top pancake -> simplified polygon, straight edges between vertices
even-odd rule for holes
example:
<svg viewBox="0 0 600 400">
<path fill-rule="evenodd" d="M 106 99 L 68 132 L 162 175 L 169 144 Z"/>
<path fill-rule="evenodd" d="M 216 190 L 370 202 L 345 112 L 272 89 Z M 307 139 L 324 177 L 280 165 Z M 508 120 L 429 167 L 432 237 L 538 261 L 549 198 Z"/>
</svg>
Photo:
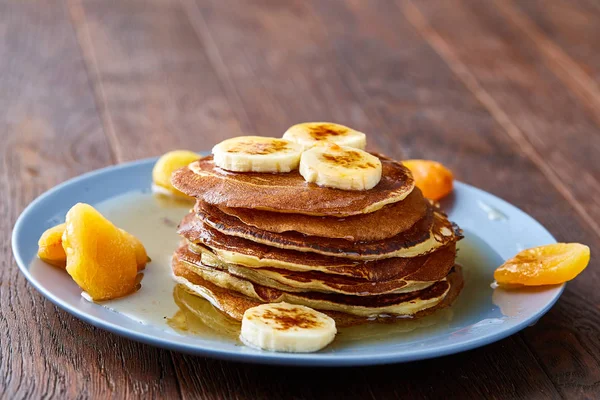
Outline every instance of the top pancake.
<svg viewBox="0 0 600 400">
<path fill-rule="evenodd" d="M 427 213 L 428 202 L 423 198 L 420 189 L 416 188 L 402 201 L 388 205 L 375 212 L 342 218 L 304 215 L 285 213 L 277 213 L 253 209 L 233 208 L 222 206 L 217 207 L 221 212 L 239 219 L 243 223 L 265 231 L 280 233 L 294 231 L 307 235 L 328 238 L 338 238 L 353 241 L 373 241 L 382 240 L 396 235 L 409 229 Z M 200 205 L 198 204 L 195 209 L 198 213 Z"/>
<path fill-rule="evenodd" d="M 297 170 L 287 173 L 272 174 L 262 173 L 232 173 L 215 166 L 212 156 L 208 156 L 174 172 L 171 178 L 173 186 L 187 195 L 195 197 L 209 204 L 226 207 L 254 209 L 299 214 L 342 217 L 369 213 L 380 210 L 383 206 L 401 201 L 411 193 L 414 187 L 414 181 L 409 170 L 399 162 L 377 155 L 382 161 L 382 177 L 379 183 L 372 189 L 364 191 L 351 191 L 322 187 L 306 182 Z"/>
</svg>

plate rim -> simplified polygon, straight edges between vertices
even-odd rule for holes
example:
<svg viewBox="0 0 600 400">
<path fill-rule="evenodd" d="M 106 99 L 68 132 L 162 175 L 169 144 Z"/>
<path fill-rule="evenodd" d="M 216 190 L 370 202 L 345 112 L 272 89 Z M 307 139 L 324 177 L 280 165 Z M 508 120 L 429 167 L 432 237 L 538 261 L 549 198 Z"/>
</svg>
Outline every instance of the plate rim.
<svg viewBox="0 0 600 400">
<path fill-rule="evenodd" d="M 152 157 L 108 166 L 87 172 L 69 179 L 49 189 L 38 196 L 26 206 L 17 219 L 13 228 L 11 239 L 12 252 L 20 271 L 36 290 L 55 305 L 73 316 L 94 326 L 126 338 L 157 347 L 175 351 L 226 360 L 260 364 L 331 367 L 335 366 L 344 367 L 387 364 L 430 359 L 463 352 L 487 345 L 510 336 L 536 322 L 552 308 L 564 291 L 566 283 L 555 287 L 556 291 L 552 299 L 532 316 L 506 329 L 501 330 L 454 345 L 443 345 L 417 350 L 375 355 L 363 354 L 345 354 L 341 357 L 334 353 L 324 355 L 317 353 L 279 353 L 265 352 L 255 353 L 235 352 L 225 349 L 214 349 L 196 344 L 179 343 L 174 339 L 161 338 L 147 333 L 136 331 L 91 315 L 74 307 L 64 303 L 32 276 L 19 249 L 18 239 L 28 216 L 47 198 L 68 187 L 103 174 L 129 168 L 143 166 L 157 161 L 158 157 Z M 541 223 L 514 205 L 495 195 L 463 182 L 454 181 L 456 187 L 463 187 L 485 196 L 490 196 L 501 204 L 516 210 L 537 222 L 548 234 L 555 243 L 555 238 Z"/>
</svg>

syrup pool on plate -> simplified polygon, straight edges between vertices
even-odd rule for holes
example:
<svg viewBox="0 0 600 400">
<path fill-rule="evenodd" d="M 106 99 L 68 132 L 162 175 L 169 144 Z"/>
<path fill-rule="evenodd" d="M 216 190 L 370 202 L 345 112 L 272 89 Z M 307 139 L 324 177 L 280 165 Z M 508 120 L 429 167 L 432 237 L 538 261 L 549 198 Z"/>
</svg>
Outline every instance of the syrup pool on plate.
<svg viewBox="0 0 600 400">
<path fill-rule="evenodd" d="M 142 241 L 152 261 L 147 266 L 140 290 L 128 297 L 98 303 L 103 306 L 139 322 L 179 335 L 189 335 L 238 343 L 239 324 L 216 309 L 206 300 L 190 294 L 175 284 L 171 276 L 171 257 L 180 240 L 176 232 L 177 225 L 184 215 L 193 207 L 193 203 L 174 199 L 159 194 L 145 193 L 129 193 L 98 204 L 97 209 L 117 226 L 133 234 Z M 398 319 L 392 323 L 374 323 L 345 328 L 340 328 L 335 340 L 327 349 L 332 350 L 355 345 L 363 345 L 369 342 L 416 342 L 425 337 L 430 337 L 449 329 L 459 334 L 466 329 L 480 329 L 491 323 L 500 324 L 507 316 L 501 313 L 501 306 L 492 301 L 492 293 L 493 269 L 503 260 L 471 231 L 465 231 L 465 238 L 459 244 L 457 263 L 462 266 L 465 279 L 465 287 L 451 307 L 439 310 L 433 314 L 419 319 Z M 472 320 L 472 316 L 480 314 L 483 309 L 497 309 L 497 317 L 492 321 Z M 514 308 L 506 314 L 515 314 Z"/>
</svg>

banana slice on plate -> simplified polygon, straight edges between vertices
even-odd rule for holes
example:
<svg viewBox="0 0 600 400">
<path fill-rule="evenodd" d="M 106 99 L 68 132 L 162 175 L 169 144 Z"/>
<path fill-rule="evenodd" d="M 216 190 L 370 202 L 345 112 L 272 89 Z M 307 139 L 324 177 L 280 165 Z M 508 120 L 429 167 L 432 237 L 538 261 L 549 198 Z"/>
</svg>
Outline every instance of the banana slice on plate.
<svg viewBox="0 0 600 400">
<path fill-rule="evenodd" d="M 299 171 L 306 181 L 322 186 L 346 190 L 368 190 L 376 186 L 381 179 L 382 171 L 381 161 L 376 157 L 364 151 L 349 147 L 323 143 L 303 152 L 301 157 Z"/>
<path fill-rule="evenodd" d="M 259 348 L 264 350 L 282 352 L 293 352 L 297 353 L 318 351 L 332 342 L 337 332 L 334 319 L 309 307 L 283 303 L 264 304 L 250 308 L 243 315 L 240 338 L 243 343 L 250 347 Z"/>
<path fill-rule="evenodd" d="M 298 168 L 300 157 L 303 149 L 301 145 L 284 139 L 276 138 L 253 136 L 244 136 L 228 139 L 216 145 L 212 150 L 215 164 L 219 167 L 228 171 L 243 172 L 267 172 L 272 173 L 289 172 L 294 169 Z"/>
<path fill-rule="evenodd" d="M 343 125 L 327 122 L 309 122 L 295 125 L 291 127 L 284 133 L 283 138 L 301 144 L 305 150 L 320 142 L 325 141 L 332 142 L 342 146 L 347 146 L 365 150 L 366 144 L 366 135 L 363 133 Z"/>
</svg>

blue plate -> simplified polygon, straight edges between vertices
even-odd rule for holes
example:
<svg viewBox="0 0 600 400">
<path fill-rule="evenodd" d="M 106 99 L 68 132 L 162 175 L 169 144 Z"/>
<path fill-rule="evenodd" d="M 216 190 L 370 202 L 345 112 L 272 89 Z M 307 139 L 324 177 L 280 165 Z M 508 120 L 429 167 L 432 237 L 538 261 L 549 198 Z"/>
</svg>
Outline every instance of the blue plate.
<svg viewBox="0 0 600 400">
<path fill-rule="evenodd" d="M 147 247 L 154 230 L 147 227 L 123 226 L 119 218 L 129 212 L 112 212 L 107 204 L 122 203 L 124 208 L 139 209 L 149 202 L 126 200 L 131 195 L 150 199 L 151 171 L 156 159 L 148 159 L 106 168 L 77 177 L 50 190 L 31 203 L 20 216 L 14 228 L 12 242 L 15 258 L 23 274 L 40 293 L 62 309 L 95 326 L 138 341 L 177 351 L 224 359 L 270 364 L 317 366 L 352 366 L 404 362 L 442 356 L 483 346 L 506 337 L 536 322 L 557 301 L 565 285 L 510 291 L 491 287 L 494 269 L 522 249 L 556 242 L 551 234 L 533 218 L 501 199 L 464 183 L 456 182 L 453 195 L 443 201 L 442 206 L 452 220 L 459 224 L 465 232 L 465 239 L 459 243 L 458 261 L 465 271 L 465 288 L 453 306 L 443 313 L 443 321 L 407 332 L 383 335 L 374 334 L 366 340 L 344 340 L 344 330 L 333 345 L 317 353 L 303 354 L 269 353 L 245 347 L 215 335 L 185 335 L 171 329 L 165 324 L 140 321 L 108 307 L 88 302 L 81 297 L 81 291 L 65 272 L 45 264 L 36 257 L 38 239 L 46 228 L 64 221 L 65 214 L 75 202 L 85 202 L 96 206 L 118 225 L 141 237 Z M 148 248 L 153 259 L 140 291 L 132 296 L 148 295 L 150 289 L 143 290 L 159 279 L 149 274 L 163 274 L 162 281 L 168 280 L 168 260 L 156 259 Z"/>
</svg>

